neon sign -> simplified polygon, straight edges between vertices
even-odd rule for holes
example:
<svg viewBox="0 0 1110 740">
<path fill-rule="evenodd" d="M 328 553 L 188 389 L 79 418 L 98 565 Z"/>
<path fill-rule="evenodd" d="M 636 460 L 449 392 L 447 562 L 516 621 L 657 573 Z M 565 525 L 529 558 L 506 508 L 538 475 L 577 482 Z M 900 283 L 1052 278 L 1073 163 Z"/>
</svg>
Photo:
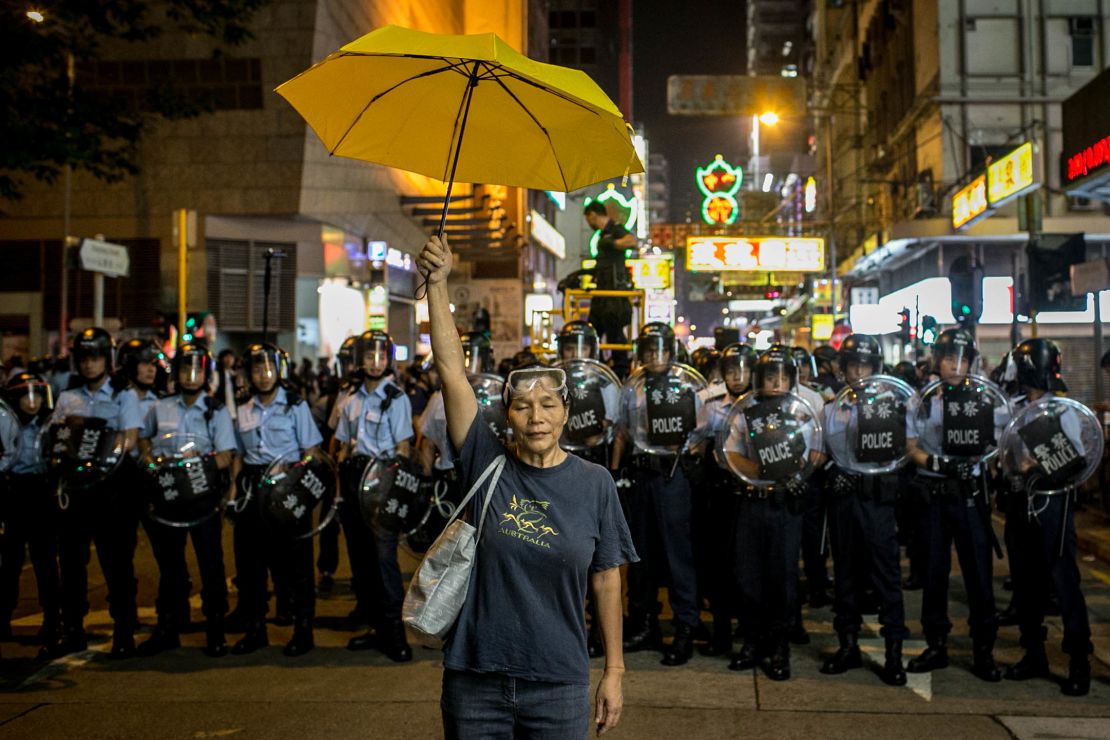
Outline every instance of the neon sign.
<svg viewBox="0 0 1110 740">
<path fill-rule="evenodd" d="M 614 184 L 609 183 L 605 191 L 592 198 L 587 197 L 584 202 L 584 206 L 594 201 L 607 205 L 607 210 L 611 212 L 614 207 L 620 213 L 625 213 L 623 225 L 625 229 L 631 232 L 637 221 L 639 210 L 636 196 L 625 196 L 615 189 Z M 598 229 L 593 234 L 590 240 L 590 253 L 591 257 L 597 257 L 597 248 L 601 233 Z M 608 201 L 613 201 L 612 207 L 608 205 Z"/>
<path fill-rule="evenodd" d="M 1091 171 L 1098 169 L 1110 163 L 1110 136 L 1107 136 L 1067 159 L 1066 175 L 1068 182 L 1087 176 Z"/>
<path fill-rule="evenodd" d="M 979 218 L 987 214 L 988 210 L 986 174 L 977 177 L 970 183 L 955 194 L 952 200 L 952 220 L 953 228 L 958 229 L 969 225 Z"/>
<path fill-rule="evenodd" d="M 687 238 L 686 265 L 688 271 L 767 271 L 771 270 L 813 272 L 822 271 L 825 266 L 824 239 L 811 237 L 756 236 L 748 237 L 706 237 L 697 236 Z"/>
<path fill-rule="evenodd" d="M 804 187 L 804 209 L 806 213 L 813 213 L 816 208 L 816 199 L 817 195 L 816 182 L 814 177 L 811 176 L 807 178 Z"/>
<path fill-rule="evenodd" d="M 1006 155 L 990 163 L 987 169 L 988 181 L 987 194 L 989 203 L 993 206 L 997 206 L 1035 186 L 1033 148 L 1032 142 L 1027 142 Z"/>
<path fill-rule="evenodd" d="M 696 179 L 698 188 L 703 195 L 702 212 L 703 221 L 711 225 L 732 225 L 740 216 L 740 207 L 735 197 L 740 189 L 744 174 L 740 167 L 733 167 L 718 154 L 707 167 L 699 167 L 696 171 Z"/>
</svg>

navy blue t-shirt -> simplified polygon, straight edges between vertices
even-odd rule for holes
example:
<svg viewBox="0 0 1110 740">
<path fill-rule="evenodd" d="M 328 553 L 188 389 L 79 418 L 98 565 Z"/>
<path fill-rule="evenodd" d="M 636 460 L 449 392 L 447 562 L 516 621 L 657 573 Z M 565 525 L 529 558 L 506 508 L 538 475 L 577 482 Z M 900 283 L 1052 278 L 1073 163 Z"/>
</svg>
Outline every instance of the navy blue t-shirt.
<svg viewBox="0 0 1110 740">
<path fill-rule="evenodd" d="M 501 444 L 477 415 L 459 455 L 464 479 L 470 486 L 500 454 L 508 458 L 487 513 L 467 597 L 454 629 L 445 642 L 444 666 L 450 669 L 483 673 L 500 673 L 527 680 L 580 684 L 589 682 L 589 662 L 586 644 L 585 599 L 589 575 L 638 560 L 611 476 L 604 468 L 570 454 L 560 465 L 540 469 L 521 462 Z M 471 513 L 480 512 L 488 487 L 485 482 L 472 503 Z"/>
</svg>

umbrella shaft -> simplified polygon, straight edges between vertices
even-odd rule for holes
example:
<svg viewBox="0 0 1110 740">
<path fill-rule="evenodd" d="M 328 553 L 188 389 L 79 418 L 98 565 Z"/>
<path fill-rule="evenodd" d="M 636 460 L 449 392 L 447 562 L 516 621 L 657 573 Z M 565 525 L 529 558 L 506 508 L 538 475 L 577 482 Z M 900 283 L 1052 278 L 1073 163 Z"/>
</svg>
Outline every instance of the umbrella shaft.
<svg viewBox="0 0 1110 740">
<path fill-rule="evenodd" d="M 449 207 L 450 198 L 466 125 L 473 92 L 478 82 L 478 76 L 479 64 L 475 62 L 464 98 L 462 116 L 458 136 L 455 141 L 452 163 L 439 225 L 437 232 L 441 239 L 444 234 L 445 225 Z"/>
</svg>

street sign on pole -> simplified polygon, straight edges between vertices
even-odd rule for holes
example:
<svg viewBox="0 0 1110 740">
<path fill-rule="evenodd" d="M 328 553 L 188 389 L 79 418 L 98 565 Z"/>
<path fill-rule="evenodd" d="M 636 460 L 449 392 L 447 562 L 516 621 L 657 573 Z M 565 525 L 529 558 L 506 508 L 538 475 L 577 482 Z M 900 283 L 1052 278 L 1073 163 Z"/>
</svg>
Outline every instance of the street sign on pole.
<svg viewBox="0 0 1110 740">
<path fill-rule="evenodd" d="M 129 255 L 127 247 L 97 239 L 84 238 L 81 242 L 78 255 L 82 269 L 113 277 L 127 277 L 129 273 Z"/>
</svg>

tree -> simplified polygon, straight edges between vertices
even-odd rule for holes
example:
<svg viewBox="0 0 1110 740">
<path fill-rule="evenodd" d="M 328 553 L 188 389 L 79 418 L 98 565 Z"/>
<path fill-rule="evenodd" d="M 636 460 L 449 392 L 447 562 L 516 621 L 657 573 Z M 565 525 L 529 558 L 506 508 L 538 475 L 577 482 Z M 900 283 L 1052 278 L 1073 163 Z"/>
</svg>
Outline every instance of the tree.
<svg viewBox="0 0 1110 740">
<path fill-rule="evenodd" d="M 270 0 L 52 0 L 38 11 L 33 0 L 0 0 L 0 104 L 6 115 L 0 119 L 0 197 L 12 202 L 23 197 L 26 177 L 53 184 L 67 165 L 112 183 L 138 171 L 137 144 L 144 131 L 159 121 L 198 116 L 213 109 L 212 101 L 181 89 L 170 79 L 152 84 L 138 95 L 112 97 L 88 88 L 90 64 L 103 57 L 106 46 L 122 43 L 139 44 L 176 31 L 212 40 L 215 57 L 253 38 L 249 25 L 255 13 Z"/>
</svg>

